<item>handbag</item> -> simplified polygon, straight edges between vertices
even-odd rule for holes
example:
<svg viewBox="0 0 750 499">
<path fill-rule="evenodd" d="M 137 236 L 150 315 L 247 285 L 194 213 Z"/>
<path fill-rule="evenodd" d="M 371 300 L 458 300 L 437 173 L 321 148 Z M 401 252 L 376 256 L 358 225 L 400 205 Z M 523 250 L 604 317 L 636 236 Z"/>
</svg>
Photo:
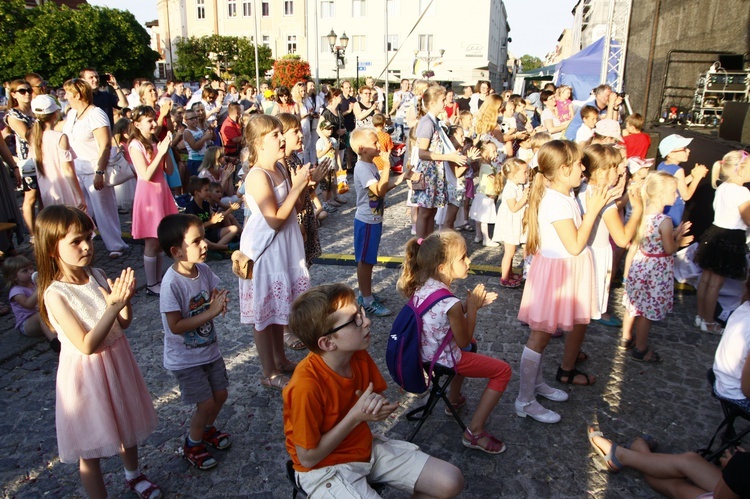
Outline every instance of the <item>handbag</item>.
<svg viewBox="0 0 750 499">
<path fill-rule="evenodd" d="M 114 156 L 110 153 L 110 158 L 107 167 L 104 180 L 106 186 L 111 187 L 120 185 L 132 179 L 136 176 L 133 166 L 128 162 L 122 150 L 118 147 Z"/>
<path fill-rule="evenodd" d="M 28 157 L 25 159 L 15 158 L 16 165 L 19 169 L 23 177 L 36 176 L 37 174 L 36 170 L 37 166 L 36 160 L 32 157 Z"/>
<path fill-rule="evenodd" d="M 253 272 L 254 264 L 270 246 L 276 236 L 277 232 L 275 232 L 268 245 L 258 254 L 255 260 L 254 260 L 239 250 L 235 250 L 231 255 L 232 267 L 232 272 L 241 279 L 248 280 L 253 279 Z"/>
</svg>

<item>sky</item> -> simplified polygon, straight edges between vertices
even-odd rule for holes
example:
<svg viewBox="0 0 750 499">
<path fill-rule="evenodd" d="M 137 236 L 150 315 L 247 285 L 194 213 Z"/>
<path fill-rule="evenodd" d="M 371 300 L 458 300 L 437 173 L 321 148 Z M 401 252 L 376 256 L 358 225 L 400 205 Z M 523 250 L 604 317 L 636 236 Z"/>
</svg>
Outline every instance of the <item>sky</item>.
<svg viewBox="0 0 750 499">
<path fill-rule="evenodd" d="M 546 54 L 554 49 L 557 41 L 563 29 L 573 27 L 573 17 L 571 12 L 578 0 L 504 0 L 509 24 L 511 28 L 510 36 L 513 42 L 509 45 L 510 53 L 516 57 L 520 57 L 526 53 L 543 59 Z M 88 0 L 89 4 L 103 6 L 131 11 L 141 24 L 157 19 L 157 0 Z"/>
</svg>

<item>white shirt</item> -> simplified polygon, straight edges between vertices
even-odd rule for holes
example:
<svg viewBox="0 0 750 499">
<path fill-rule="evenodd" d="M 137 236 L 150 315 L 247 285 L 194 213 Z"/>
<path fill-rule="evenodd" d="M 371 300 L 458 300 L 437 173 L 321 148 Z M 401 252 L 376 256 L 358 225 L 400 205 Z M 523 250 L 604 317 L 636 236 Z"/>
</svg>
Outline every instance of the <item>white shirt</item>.
<svg viewBox="0 0 750 499">
<path fill-rule="evenodd" d="M 716 191 L 713 206 L 715 213 L 713 224 L 718 227 L 726 229 L 735 229 L 746 230 L 748 226 L 743 220 L 739 211 L 739 206 L 750 201 L 750 191 L 743 186 L 728 182 L 725 182 L 718 187 Z"/>
<path fill-rule="evenodd" d="M 130 94 L 127 96 L 128 106 L 132 109 L 133 109 L 141 105 L 141 102 L 139 94 L 137 89 L 132 89 Z"/>
<path fill-rule="evenodd" d="M 78 120 L 76 110 L 71 109 L 64 124 L 63 131 L 68 137 L 70 141 L 70 146 L 76 156 L 74 161 L 75 169 L 77 174 L 94 174 L 98 166 L 99 156 L 99 148 L 93 133 L 97 129 L 110 126 L 108 117 L 103 110 L 92 105 L 85 114 L 82 119 Z"/>
<path fill-rule="evenodd" d="M 584 124 L 582 124 L 576 133 L 575 142 L 580 144 L 588 141 L 593 135 L 593 130 Z"/>
<path fill-rule="evenodd" d="M 713 369 L 716 376 L 715 388 L 717 393 L 723 397 L 734 400 L 741 400 L 746 398 L 741 389 L 741 382 L 742 372 L 750 347 L 750 302 L 745 302 L 738 308 L 731 315 L 716 351 Z"/>
<path fill-rule="evenodd" d="M 539 206 L 539 216 L 538 214 L 540 237 L 540 251 L 542 255 L 548 258 L 563 258 L 572 257 L 563 244 L 555 228 L 552 224 L 557 221 L 568 219 L 572 219 L 576 228 L 580 227 L 582 219 L 578 204 L 572 194 L 567 196 L 550 188 L 547 188 Z"/>
</svg>

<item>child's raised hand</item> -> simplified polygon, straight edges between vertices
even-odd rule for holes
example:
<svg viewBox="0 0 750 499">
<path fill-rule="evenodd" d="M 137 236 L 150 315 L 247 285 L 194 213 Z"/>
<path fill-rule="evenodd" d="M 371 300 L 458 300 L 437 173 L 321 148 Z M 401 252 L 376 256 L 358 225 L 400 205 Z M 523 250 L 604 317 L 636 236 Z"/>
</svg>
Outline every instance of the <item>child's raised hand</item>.
<svg viewBox="0 0 750 499">
<path fill-rule="evenodd" d="M 119 277 L 114 280 L 107 279 L 110 290 L 108 291 L 99 285 L 99 288 L 105 298 L 107 306 L 111 306 L 119 310 L 125 307 L 135 292 L 135 274 L 132 268 L 128 267 L 127 269 L 123 269 Z"/>
<path fill-rule="evenodd" d="M 692 168 L 691 174 L 694 180 L 698 180 L 698 181 L 706 176 L 708 172 L 708 170 L 706 166 L 702 164 L 696 164 L 693 169 Z"/>
<path fill-rule="evenodd" d="M 449 154 L 447 160 L 460 166 L 464 166 L 465 165 L 467 161 L 467 157 L 459 153 L 451 153 L 453 154 Z"/>
<path fill-rule="evenodd" d="M 172 136 L 171 132 L 167 132 L 167 134 L 163 140 L 159 142 L 158 147 L 158 153 L 162 155 L 166 154 L 171 144 Z"/>
<path fill-rule="evenodd" d="M 477 148 L 472 146 L 472 147 L 468 149 L 467 154 L 467 158 L 472 161 L 476 161 L 477 160 L 481 157 L 480 150 Z"/>
<path fill-rule="evenodd" d="M 307 187 L 310 176 L 310 165 L 306 164 L 298 168 L 296 172 L 292 176 L 292 184 L 293 188 Z"/>
<path fill-rule="evenodd" d="M 378 393 L 374 393 L 374 384 L 370 382 L 367 389 L 363 392 L 357 389 L 356 394 L 359 397 L 356 403 L 349 412 L 354 417 L 356 421 L 381 421 L 388 417 L 399 405 L 389 403 L 387 399 Z"/>
<path fill-rule="evenodd" d="M 237 202 L 232 202 L 234 203 L 230 203 L 229 208 L 231 211 L 235 211 L 240 208 L 240 204 Z"/>
<path fill-rule="evenodd" d="M 496 292 L 487 292 L 484 285 L 480 283 L 476 285 L 474 289 L 468 293 L 467 302 L 467 310 L 477 310 L 492 303 L 497 299 L 498 295 Z"/>
<path fill-rule="evenodd" d="M 209 309 L 214 317 L 218 316 L 220 313 L 225 315 L 227 310 L 228 298 L 229 290 L 220 290 L 215 288 L 211 293 Z"/>
<path fill-rule="evenodd" d="M 209 221 L 212 224 L 217 224 L 222 222 L 224 218 L 224 213 L 220 212 L 216 212 L 214 213 L 213 213 Z"/>
<path fill-rule="evenodd" d="M 605 187 L 600 187 L 589 184 L 587 189 L 588 197 L 586 202 L 587 206 L 587 213 L 590 212 L 597 214 L 601 211 L 608 202 L 613 198 L 615 194 Z"/>
</svg>

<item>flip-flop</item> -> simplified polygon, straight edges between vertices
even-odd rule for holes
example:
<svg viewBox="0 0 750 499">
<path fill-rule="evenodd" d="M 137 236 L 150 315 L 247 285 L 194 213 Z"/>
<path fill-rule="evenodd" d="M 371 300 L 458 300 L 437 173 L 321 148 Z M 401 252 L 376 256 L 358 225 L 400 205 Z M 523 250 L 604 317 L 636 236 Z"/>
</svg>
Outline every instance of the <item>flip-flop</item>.
<svg viewBox="0 0 750 499">
<path fill-rule="evenodd" d="M 602 432 L 595 430 L 594 426 L 589 426 L 587 430 L 587 435 L 591 446 L 602 459 L 603 463 L 608 470 L 613 473 L 617 473 L 624 467 L 616 457 L 615 451 L 616 453 L 617 444 L 613 442 L 609 452 L 605 454 L 601 448 L 594 442 L 594 437 L 600 437 L 604 438 Z"/>
</svg>

